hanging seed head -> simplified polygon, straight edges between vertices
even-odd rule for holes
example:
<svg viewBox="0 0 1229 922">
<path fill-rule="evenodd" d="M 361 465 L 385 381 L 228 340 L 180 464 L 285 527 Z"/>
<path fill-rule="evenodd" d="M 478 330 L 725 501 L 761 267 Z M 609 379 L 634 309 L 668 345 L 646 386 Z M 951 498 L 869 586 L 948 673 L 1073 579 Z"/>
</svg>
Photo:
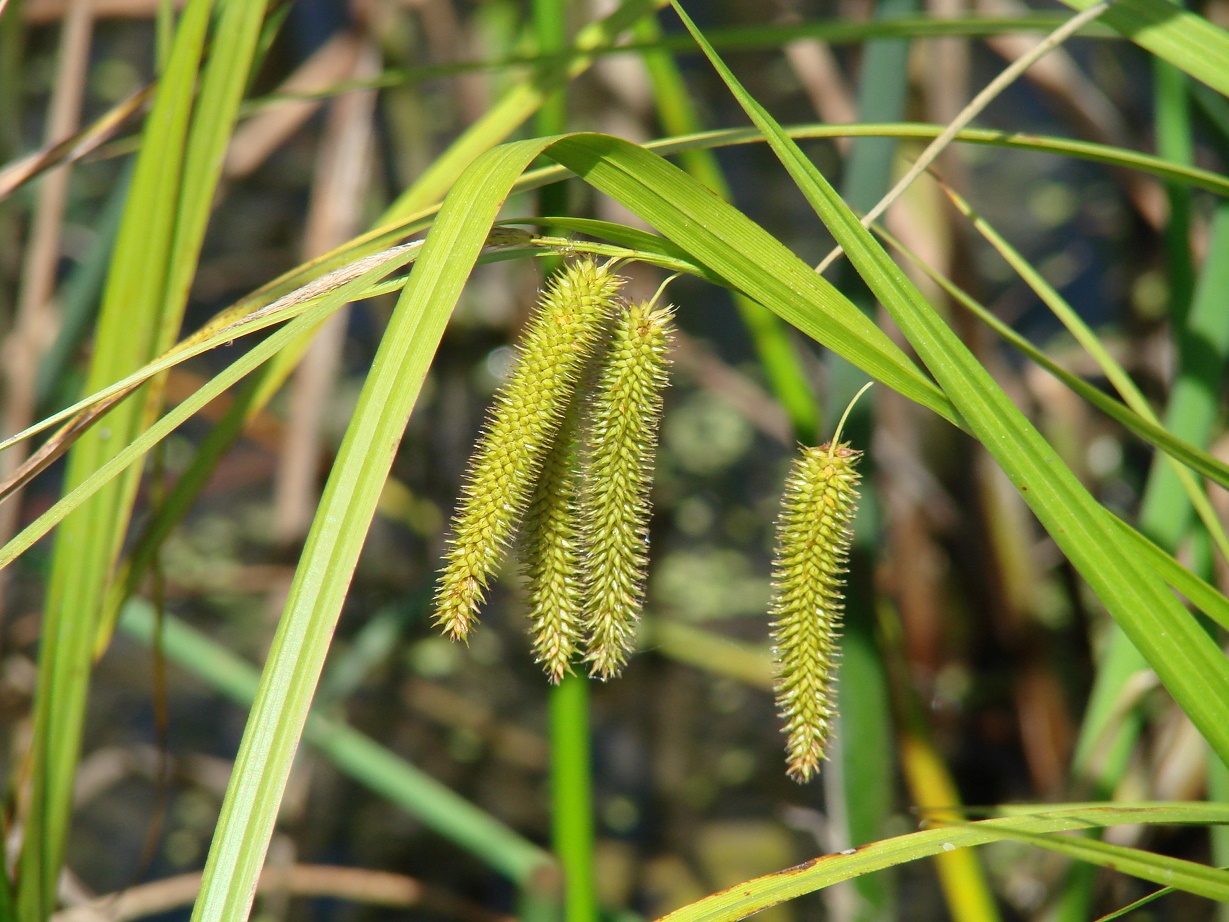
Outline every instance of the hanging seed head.
<svg viewBox="0 0 1229 922">
<path fill-rule="evenodd" d="M 546 455 L 526 514 L 522 535 L 522 564 L 526 576 L 534 654 L 552 683 L 558 684 L 570 669 L 578 650 L 582 634 L 581 558 L 576 507 L 578 487 L 578 435 L 581 401 L 576 395 L 550 449 Z"/>
<path fill-rule="evenodd" d="M 801 457 L 796 459 L 786 483 L 778 523 L 769 614 L 773 621 L 776 703 L 786 725 L 788 773 L 800 782 L 809 780 L 819 768 L 836 718 L 834 678 L 840 622 L 843 609 L 842 585 L 851 538 L 850 525 L 857 507 L 859 475 L 854 467 L 862 454 L 845 444 L 828 445 L 804 449 Z"/>
<path fill-rule="evenodd" d="M 453 521 L 444 568 L 436 598 L 436 623 L 454 639 L 465 639 L 476 620 L 477 611 L 505 547 L 523 515 L 544 458 L 555 437 L 589 356 L 598 348 L 613 312 L 622 279 L 610 273 L 610 264 L 599 265 L 587 259 L 567 267 L 546 289 L 522 336 L 512 368 L 496 399 L 468 468 L 463 485 L 461 503 Z"/>
<path fill-rule="evenodd" d="M 618 674 L 629 655 L 643 602 L 651 477 L 667 375 L 672 309 L 646 304 L 631 304 L 617 319 L 597 387 L 592 391 L 587 415 L 581 489 L 578 507 L 582 541 L 587 657 L 592 675 L 605 679 Z"/>
</svg>

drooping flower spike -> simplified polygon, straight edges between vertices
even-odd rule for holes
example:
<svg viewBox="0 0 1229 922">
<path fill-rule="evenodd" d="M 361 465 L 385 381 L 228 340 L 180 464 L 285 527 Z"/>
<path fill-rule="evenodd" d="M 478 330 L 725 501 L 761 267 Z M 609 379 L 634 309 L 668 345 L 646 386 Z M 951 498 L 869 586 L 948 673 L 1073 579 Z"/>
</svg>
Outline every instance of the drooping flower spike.
<svg viewBox="0 0 1229 922">
<path fill-rule="evenodd" d="M 580 525 L 585 602 L 586 645 L 591 674 L 604 679 L 619 674 L 630 653 L 643 604 L 651 480 L 670 349 L 672 307 L 655 307 L 656 297 L 651 302 L 629 305 L 617 320 L 598 383 L 592 394 L 585 423 L 585 442 L 578 512 Z"/>
<path fill-rule="evenodd" d="M 465 639 L 476 621 L 478 609 L 504 550 L 523 517 L 544 460 L 562 424 L 574 392 L 590 356 L 600 347 L 615 309 L 622 280 L 611 272 L 613 266 L 583 259 L 564 269 L 544 292 L 522 336 L 510 375 L 499 391 L 464 480 L 461 505 L 453 520 L 445 564 L 436 598 L 436 623 L 454 639 Z"/>
<path fill-rule="evenodd" d="M 787 737 L 787 771 L 796 781 L 808 781 L 819 768 L 836 720 L 835 675 L 843 601 L 843 582 L 852 535 L 850 527 L 855 514 L 860 476 L 855 467 L 862 453 L 839 441 L 850 403 L 831 442 L 819 447 L 806 447 L 794 462 L 784 489 L 778 522 L 769 613 L 772 621 L 776 700 Z M 854 397 L 855 402 L 868 385 Z"/>
<path fill-rule="evenodd" d="M 551 683 L 558 685 L 578 654 L 583 636 L 582 560 L 576 507 L 579 485 L 579 452 L 580 424 L 583 402 L 579 392 L 573 398 L 554 442 L 545 457 L 525 518 L 521 543 L 522 567 L 526 577 L 531 636 L 536 660 L 542 665 Z"/>
</svg>

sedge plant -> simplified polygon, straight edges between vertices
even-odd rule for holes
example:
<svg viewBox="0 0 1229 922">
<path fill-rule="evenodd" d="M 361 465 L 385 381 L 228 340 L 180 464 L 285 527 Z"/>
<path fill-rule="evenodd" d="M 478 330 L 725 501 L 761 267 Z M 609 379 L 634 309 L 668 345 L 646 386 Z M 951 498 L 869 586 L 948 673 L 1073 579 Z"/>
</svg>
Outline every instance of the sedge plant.
<svg viewBox="0 0 1229 922">
<path fill-rule="evenodd" d="M 369 231 L 283 274 L 262 266 L 258 287 L 194 334 L 178 332 L 211 250 L 204 231 L 241 179 L 221 173 L 241 119 L 355 88 L 341 75 L 317 92 L 250 98 L 282 20 L 259 4 L 190 0 L 178 16 L 164 3 L 150 112 L 128 102 L 72 138 L 4 168 L 0 189 L 11 194 L 58 164 L 89 170 L 80 153 L 124 124 L 134 134 L 100 153 L 134 160 L 124 213 L 92 263 L 109 265 L 96 319 L 88 351 L 65 339 L 52 353 L 80 358 L 80 394 L 5 432 L 6 448 L 50 432 L 26 466 L 9 465 L 1 492 L 35 497 L 0 551 L 19 599 L 37 598 L 42 617 L 13 619 L 6 676 L 34 675 L 28 726 L 10 740 L 5 840 L 16 843 L 0 879 L 0 918 L 41 922 L 61 905 L 61 871 L 80 860 L 89 831 L 73 801 L 80 766 L 97 744 L 90 715 L 110 681 L 115 625 L 176 667 L 199 677 L 239 707 L 246 726 L 186 895 L 196 920 L 244 919 L 273 878 L 261 876 L 301 745 L 513 885 L 522 917 L 588 922 L 598 909 L 597 838 L 626 837 L 659 818 L 629 797 L 590 796 L 614 776 L 584 741 L 589 675 L 603 726 L 635 723 L 611 704 L 650 686 L 638 709 L 648 716 L 689 697 L 674 690 L 698 666 L 725 707 L 700 719 L 714 729 L 744 708 L 785 717 L 788 772 L 821 780 L 827 801 L 822 841 L 791 839 L 791 858 L 749 868 L 709 897 L 651 904 L 674 921 L 741 918 L 856 878 L 867 907 L 847 917 L 897 917 L 884 869 L 933 858 L 944 907 L 959 920 L 992 918 L 997 900 L 1042 915 L 967 850 L 985 845 L 1112 869 L 1186 893 L 1209 919 L 1229 896 L 1226 874 L 1197 852 L 1175 857 L 1148 839 L 1112 843 L 1058 834 L 1120 826 L 1225 825 L 1229 668 L 1215 632 L 1229 627 L 1229 601 L 1216 581 L 1224 532 L 1204 482 L 1229 487 L 1218 389 L 1228 348 L 1216 321 L 1229 221 L 1202 218 L 1202 196 L 1226 197 L 1229 181 L 1211 154 L 1228 145 L 1229 34 L 1198 13 L 1158 0 L 1068 4 L 1084 14 L 809 22 L 706 35 L 673 3 L 687 34 L 647 23 L 666 3 L 626 0 L 601 19 L 572 24 L 563 3 L 535 2 L 533 36 L 521 34 L 509 3 L 481 4 L 465 22 L 490 52 L 455 71 L 494 72 L 504 94 L 473 122 L 442 126 L 452 144 L 390 189 Z M 1109 441 L 1148 447 L 1158 457 L 1139 518 L 1088 467 L 1060 435 L 1052 405 L 1018 407 L 976 336 L 957 336 L 940 297 L 894 262 L 870 230 L 886 174 L 844 199 L 833 187 L 838 153 L 808 144 L 845 133 L 934 143 L 919 157 L 905 211 L 939 220 L 909 196 L 933 187 L 921 168 L 976 143 L 1004 156 L 1026 147 L 1116 171 L 1162 237 L 1175 294 L 1166 318 L 1179 371 L 1165 412 L 1147 406 L 1124 369 L 1105 363 L 1107 331 L 1073 323 L 1059 296 L 971 205 L 961 210 L 1103 365 L 1124 403 L 1085 379 L 1066 342 L 1036 344 L 990 323 L 1115 424 Z M 994 571 L 1013 565 L 992 514 L 1016 515 L 1016 545 L 1044 545 L 1065 570 L 1036 579 L 1082 616 L 1043 622 L 1078 644 L 1092 684 L 1067 683 L 1054 662 L 1010 662 L 1021 716 L 1040 701 L 1038 675 L 1065 689 L 1073 750 L 1040 748 L 1019 719 L 1031 786 L 973 823 L 929 701 L 977 705 L 951 678 L 973 662 L 967 650 L 930 660 L 917 593 L 902 588 L 900 551 L 918 530 L 899 497 L 917 495 L 928 454 L 891 455 L 908 437 L 905 416 L 941 434 L 950 457 L 976 458 L 1014 490 L 981 494 Z M 203 496 L 246 425 L 267 421 L 276 393 L 328 316 L 346 303 L 392 295 L 396 298 L 329 456 L 312 526 L 276 599 L 277 626 L 236 652 L 159 584 L 191 585 L 172 559 L 203 513 L 230 514 Z M 880 42 L 861 79 L 909 100 L 908 41 L 1026 31 L 1047 36 L 970 108 L 938 125 L 781 126 L 730 67 L 738 47 L 783 48 L 800 75 L 811 39 Z M 1161 156 L 1130 149 L 1112 130 L 1100 144 L 966 126 L 1073 33 L 1159 62 Z M 461 486 L 435 492 L 424 475 L 459 428 L 451 352 L 477 314 L 463 292 L 477 270 L 530 273 L 522 259 L 564 257 L 528 322 Z M 576 779 L 553 855 L 533 822 L 534 796 L 492 797 L 515 773 L 477 761 L 522 701 L 499 710 L 518 655 L 487 643 L 512 607 L 528 618 L 535 702 L 553 682 L 570 736 L 556 735 L 556 774 Z M 751 780 L 765 785 L 741 804 L 816 806 L 820 785 L 773 787 L 784 773 L 752 730 L 680 785 L 677 758 L 640 760 L 676 780 L 649 800 L 667 818 L 738 800 Z M 599 57 L 644 54 L 667 137 L 642 145 L 610 131 L 574 131 L 561 88 L 586 77 Z M 872 425 L 886 436 L 805 448 L 788 477 L 772 563 L 770 523 L 790 445 L 815 439 L 834 355 L 878 384 Z M 403 668 L 415 671 L 410 707 L 449 700 L 437 751 L 417 724 L 378 740 L 349 724 L 340 698 Z M 433 142 L 413 134 L 434 105 L 422 71 L 392 64 L 412 28 L 380 34 L 395 173 Z M 835 240 L 853 273 L 838 288 L 796 253 L 795 238 L 746 213 L 764 175 L 789 184 L 792 228 L 807 207 Z M 708 392 L 772 447 L 738 468 L 721 458 L 718 426 L 703 451 L 686 454 L 687 393 Z M 452 852 L 412 888 L 349 887 L 323 871 L 278 879 L 292 891 L 409 906 L 458 888 Z M 706 133 L 669 54 L 698 50 L 753 128 Z M 1147 724 L 1199 740 L 1197 781 L 1118 802 L 1158 759 Z M 209 412 L 219 422 L 164 495 L 142 489 L 144 458 L 195 414 Z M 1138 894 L 1098 886 L 1093 874 L 1050 875 L 1040 861 L 1026 865 L 1063 919 L 1129 904 Z M 738 567 L 712 569 L 672 596 L 684 536 L 708 550 L 759 523 L 741 551 L 755 591 L 737 592 Z M 974 634 L 984 613 L 1004 635 L 1042 623 L 1040 593 L 1004 614 L 974 604 L 930 606 L 951 638 Z M 736 361 L 696 343 L 731 338 L 696 290 L 731 292 L 751 347 Z M 406 555 L 386 569 L 414 587 L 405 605 L 366 605 L 375 555 L 394 543 Z M 893 701 L 873 733 L 841 701 L 877 682 L 867 651 L 890 665 L 895 679 L 870 690 Z M 566 180 L 634 219 L 598 220 L 577 212 L 580 194 L 545 196 L 548 214 L 527 214 L 530 193 Z M 725 178 L 703 151 L 726 144 L 761 158 L 753 190 Z M 907 802 L 887 783 L 853 803 L 861 768 L 876 760 L 906 780 Z M 678 275 L 671 309 L 627 293 L 648 271 Z M 856 492 L 887 553 L 877 558 L 848 538 Z M 0 8 L 0 63 L 18 61 L 22 32 L 12 4 Z M 545 773 L 524 733 L 500 752 L 536 778 Z M 1159 178 L 1176 206 L 1167 220 L 1138 191 Z M 958 594 L 935 567 L 913 574 L 938 598 Z M 1192 100 L 1212 153 L 1192 166 Z M 525 579 L 489 592 L 511 550 Z M 840 657 L 833 635 L 842 614 L 858 641 Z M 192 379 L 180 367 L 209 351 L 221 360 Z M 645 894 L 601 892 L 611 910 L 646 901 Z M 428 621 L 470 646 L 432 647 Z M 933 265 L 926 268 L 960 303 L 977 304 Z M 932 518 L 972 519 L 958 495 Z M 675 712 L 657 745 L 683 747 Z M 0 78 L 0 112 L 13 126 L 16 103 Z M 463 706 L 484 687 L 495 718 Z M 697 857 L 707 853 L 709 827 L 690 826 Z M 438 511 L 460 492 L 458 516 L 446 530 Z M 912 806 L 932 825 L 901 834 Z M 869 750 L 885 726 L 900 746 Z M 892 333 L 867 309 L 873 301 L 894 321 Z M 329 692 L 328 713 L 312 707 L 318 686 Z M 62 487 L 45 483 L 67 453 Z M 739 497 L 755 515 L 724 515 Z M 947 237 L 913 231 L 901 245 Z M 1166 474 L 1171 459 L 1199 477 Z M 761 810 L 777 835 L 781 811 Z"/>
</svg>

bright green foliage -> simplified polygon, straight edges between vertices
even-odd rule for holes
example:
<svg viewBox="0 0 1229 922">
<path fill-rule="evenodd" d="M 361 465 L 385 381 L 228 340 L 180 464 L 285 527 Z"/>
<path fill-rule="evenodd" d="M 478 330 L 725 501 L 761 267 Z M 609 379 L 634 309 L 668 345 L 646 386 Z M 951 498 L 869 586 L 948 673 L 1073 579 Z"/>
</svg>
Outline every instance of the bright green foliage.
<svg viewBox="0 0 1229 922">
<path fill-rule="evenodd" d="M 527 579 L 535 657 L 543 666 L 551 682 L 556 685 L 562 680 L 578 650 L 582 632 L 582 599 L 579 575 L 581 564 L 579 538 L 575 507 L 578 488 L 577 464 L 578 454 L 577 442 L 581 400 L 573 401 L 553 444 L 543 459 L 541 471 L 525 520 L 522 542 L 522 563 Z"/>
<path fill-rule="evenodd" d="M 777 547 L 773 571 L 773 592 L 769 610 L 773 625 L 777 704 L 786 724 L 789 775 L 802 782 L 810 779 L 822 760 L 836 714 L 833 680 L 838 631 L 843 605 L 841 588 L 851 537 L 849 526 L 856 509 L 858 474 L 854 466 L 862 454 L 845 444 L 807 448 L 795 462 L 786 483 L 777 530 Z"/>
<path fill-rule="evenodd" d="M 437 623 L 454 639 L 465 639 L 475 622 L 477 610 L 504 549 L 526 509 L 545 456 L 555 438 L 589 355 L 597 348 L 615 306 L 621 279 L 610 272 L 609 267 L 584 259 L 565 269 L 544 293 L 524 333 L 513 368 L 496 401 L 466 475 L 461 505 L 454 519 L 446 562 L 437 596 Z"/>
<path fill-rule="evenodd" d="M 672 309 L 633 303 L 619 319 L 589 410 L 579 512 L 583 548 L 588 659 L 592 675 L 606 679 L 619 673 L 633 645 L 635 627 L 642 606 L 652 466 L 667 374 Z"/>
</svg>

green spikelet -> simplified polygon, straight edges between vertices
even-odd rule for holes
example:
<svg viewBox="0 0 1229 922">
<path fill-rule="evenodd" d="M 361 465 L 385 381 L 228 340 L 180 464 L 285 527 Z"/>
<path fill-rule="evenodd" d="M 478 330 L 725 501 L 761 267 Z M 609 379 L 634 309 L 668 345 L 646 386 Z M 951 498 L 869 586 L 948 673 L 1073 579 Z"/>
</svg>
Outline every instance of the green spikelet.
<svg viewBox="0 0 1229 922">
<path fill-rule="evenodd" d="M 584 560 L 586 641 L 591 674 L 605 679 L 618 674 L 629 654 L 642 604 L 652 467 L 667 375 L 671 308 L 656 309 L 650 304 L 631 305 L 617 321 L 599 382 L 590 399 L 580 499 L 578 505 Z"/>
<path fill-rule="evenodd" d="M 557 685 L 570 669 L 578 650 L 582 632 L 581 560 L 575 507 L 578 487 L 577 460 L 577 439 L 581 401 L 574 399 L 554 442 L 544 458 L 539 478 L 529 505 L 522 534 L 522 562 L 526 577 L 534 652 L 551 682 Z"/>
<path fill-rule="evenodd" d="M 495 402 L 469 466 L 463 488 L 461 505 L 455 516 L 437 596 L 436 623 L 454 639 L 465 639 L 474 625 L 478 609 L 502 553 L 525 510 L 544 457 L 561 424 L 588 357 L 597 349 L 615 309 L 621 279 L 590 260 L 579 261 L 560 274 L 543 294 L 518 347 L 515 363 Z"/>
<path fill-rule="evenodd" d="M 773 620 L 774 655 L 776 663 L 776 703 L 785 722 L 789 774 L 797 781 L 807 781 L 817 771 L 836 718 L 833 678 L 843 601 L 842 586 L 851 535 L 849 527 L 857 506 L 859 476 L 854 466 L 862 454 L 845 444 L 829 445 L 805 449 L 795 462 L 786 483 L 778 524 L 770 616 Z"/>
</svg>

